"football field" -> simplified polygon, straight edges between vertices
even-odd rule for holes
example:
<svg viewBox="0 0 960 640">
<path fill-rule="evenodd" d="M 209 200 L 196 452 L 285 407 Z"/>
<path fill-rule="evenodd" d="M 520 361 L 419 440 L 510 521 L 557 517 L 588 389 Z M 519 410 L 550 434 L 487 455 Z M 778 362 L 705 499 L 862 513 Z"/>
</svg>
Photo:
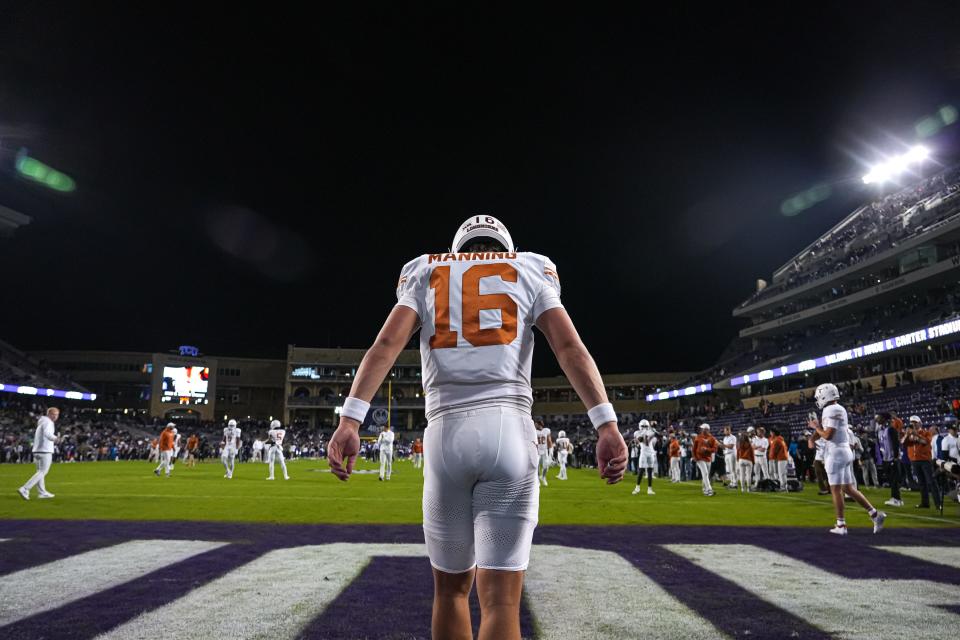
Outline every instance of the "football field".
<svg viewBox="0 0 960 640">
<path fill-rule="evenodd" d="M 420 526 L 421 475 L 407 462 L 398 462 L 391 482 L 378 482 L 375 465 L 363 462 L 348 484 L 334 480 L 320 460 L 290 462 L 291 480 L 266 481 L 265 464 L 239 464 L 233 480 L 224 480 L 222 465 L 208 462 L 190 470 L 179 464 L 170 479 L 154 477 L 151 464 L 140 462 L 56 464 L 46 485 L 56 499 L 23 501 L 15 490 L 31 473 L 31 465 L 0 465 L 0 638 L 151 639 L 160 636 L 202 638 L 416 639 L 429 637 L 432 583 Z M 874 536 L 864 513 L 850 509 L 851 534 L 845 538 L 831 537 L 832 506 L 811 487 L 801 494 L 741 494 L 718 487 L 715 498 L 702 497 L 699 481 L 675 485 L 655 480 L 656 496 L 631 495 L 633 481 L 610 487 L 600 482 L 594 470 L 571 470 L 568 482 L 555 480 L 553 468 L 549 486 L 542 489 L 540 518 L 526 580 L 521 619 L 524 638 L 878 638 L 929 637 L 960 622 L 960 521 L 953 503 L 945 516 L 912 508 L 917 496 L 906 493 L 906 508 L 889 510 L 888 528 Z M 897 615 L 878 625 L 875 613 L 878 602 L 897 602 Z M 887 495 L 876 491 L 869 494 L 879 504 Z"/>
</svg>

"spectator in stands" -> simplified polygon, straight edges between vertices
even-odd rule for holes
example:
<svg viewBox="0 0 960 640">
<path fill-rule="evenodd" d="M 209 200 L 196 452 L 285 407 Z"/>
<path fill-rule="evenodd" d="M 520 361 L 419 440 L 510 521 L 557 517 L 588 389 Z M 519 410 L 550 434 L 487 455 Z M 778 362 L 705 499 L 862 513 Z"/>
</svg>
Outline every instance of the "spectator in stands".
<svg viewBox="0 0 960 640">
<path fill-rule="evenodd" d="M 901 444 L 905 446 L 915 474 L 921 489 L 921 502 L 916 508 L 930 508 L 929 496 L 932 492 L 936 507 L 942 510 L 942 499 L 940 495 L 939 486 L 934 480 L 932 447 L 933 435 L 932 431 L 924 428 L 918 416 L 911 416 L 907 427 L 901 440 Z"/>
</svg>

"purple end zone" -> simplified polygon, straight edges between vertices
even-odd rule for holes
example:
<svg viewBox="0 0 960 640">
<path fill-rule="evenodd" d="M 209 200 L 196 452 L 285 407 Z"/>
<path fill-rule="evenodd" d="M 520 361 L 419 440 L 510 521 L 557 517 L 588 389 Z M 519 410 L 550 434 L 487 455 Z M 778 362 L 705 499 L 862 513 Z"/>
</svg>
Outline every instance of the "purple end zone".
<svg viewBox="0 0 960 640">
<path fill-rule="evenodd" d="M 332 640 L 354 640 L 358 638 L 370 638 L 400 640 L 429 639 L 433 592 L 431 567 L 423 558 L 403 557 L 374 557 L 358 578 L 319 616 L 313 621 L 303 634 L 303 638 L 328 638 Z M 528 609 L 522 605 L 521 614 L 521 631 L 525 638 L 533 638 L 533 625 Z M 470 599 L 471 614 L 475 636 L 479 625 L 479 604 L 474 590 Z"/>
<path fill-rule="evenodd" d="M 731 636 L 824 638 L 823 632 L 732 583 L 663 548 L 662 544 L 750 544 L 793 557 L 835 574 L 852 578 L 919 579 L 960 585 L 960 571 L 876 548 L 872 545 L 956 546 L 958 529 L 892 529 L 875 536 L 866 529 L 855 529 L 844 539 L 831 538 L 824 528 L 658 527 L 611 526 L 607 527 L 546 526 L 537 528 L 534 543 L 598 549 L 619 553 L 673 596 Z M 228 547 L 208 552 L 44 614 L 0 628 L 0 638 L 92 638 L 140 614 L 158 608 L 272 549 L 337 542 L 390 543 L 423 543 L 421 526 L 301 525 L 184 522 L 0 521 L 0 537 L 14 539 L 0 545 L 0 575 L 93 549 L 134 539 L 187 539 L 229 542 Z M 307 629 L 302 638 L 412 638 L 429 636 L 432 589 L 431 569 L 425 558 L 377 557 L 347 589 Z M 524 635 L 532 638 L 534 625 L 525 606 L 522 621 Z M 947 609 L 960 613 L 960 605 Z"/>
</svg>

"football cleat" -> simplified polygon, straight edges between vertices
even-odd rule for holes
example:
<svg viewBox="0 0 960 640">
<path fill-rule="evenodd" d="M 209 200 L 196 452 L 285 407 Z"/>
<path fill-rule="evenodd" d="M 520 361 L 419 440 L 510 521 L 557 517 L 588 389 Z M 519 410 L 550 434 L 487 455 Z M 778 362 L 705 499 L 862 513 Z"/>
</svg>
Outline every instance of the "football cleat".
<svg viewBox="0 0 960 640">
<path fill-rule="evenodd" d="M 878 512 L 871 518 L 874 524 L 874 534 L 879 533 L 883 528 L 885 519 L 887 517 L 885 513 L 880 511 L 876 511 Z"/>
<path fill-rule="evenodd" d="M 266 480 L 270 481 L 274 480 L 274 477 L 270 476 L 272 477 L 267 477 Z"/>
<path fill-rule="evenodd" d="M 30 492 L 23 487 L 20 487 L 17 491 L 22 498 L 29 501 L 30 497 Z"/>
<path fill-rule="evenodd" d="M 640 493 L 641 489 L 639 485 L 636 485 L 632 492 L 632 495 L 636 495 Z"/>
<path fill-rule="evenodd" d="M 839 525 L 829 530 L 829 533 L 839 535 L 848 535 L 848 531 L 846 525 Z"/>
<path fill-rule="evenodd" d="M 647 490 L 647 495 L 655 495 L 655 493 L 652 488 L 653 487 L 648 487 Z"/>
<path fill-rule="evenodd" d="M 47 492 L 43 492 L 45 493 L 40 493 L 37 498 L 44 499 L 51 499 L 55 497 L 53 493 Z"/>
</svg>

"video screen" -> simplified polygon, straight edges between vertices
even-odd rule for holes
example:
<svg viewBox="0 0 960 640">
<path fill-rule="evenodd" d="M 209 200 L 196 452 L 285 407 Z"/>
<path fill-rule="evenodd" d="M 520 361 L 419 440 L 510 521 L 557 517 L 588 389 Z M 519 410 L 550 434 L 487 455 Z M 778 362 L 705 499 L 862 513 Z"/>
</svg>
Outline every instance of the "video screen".
<svg viewBox="0 0 960 640">
<path fill-rule="evenodd" d="M 183 398 L 205 399 L 208 393 L 209 377 L 209 368 L 188 366 L 175 367 L 165 366 L 163 370 L 162 385 L 162 402 L 180 402 Z"/>
</svg>

